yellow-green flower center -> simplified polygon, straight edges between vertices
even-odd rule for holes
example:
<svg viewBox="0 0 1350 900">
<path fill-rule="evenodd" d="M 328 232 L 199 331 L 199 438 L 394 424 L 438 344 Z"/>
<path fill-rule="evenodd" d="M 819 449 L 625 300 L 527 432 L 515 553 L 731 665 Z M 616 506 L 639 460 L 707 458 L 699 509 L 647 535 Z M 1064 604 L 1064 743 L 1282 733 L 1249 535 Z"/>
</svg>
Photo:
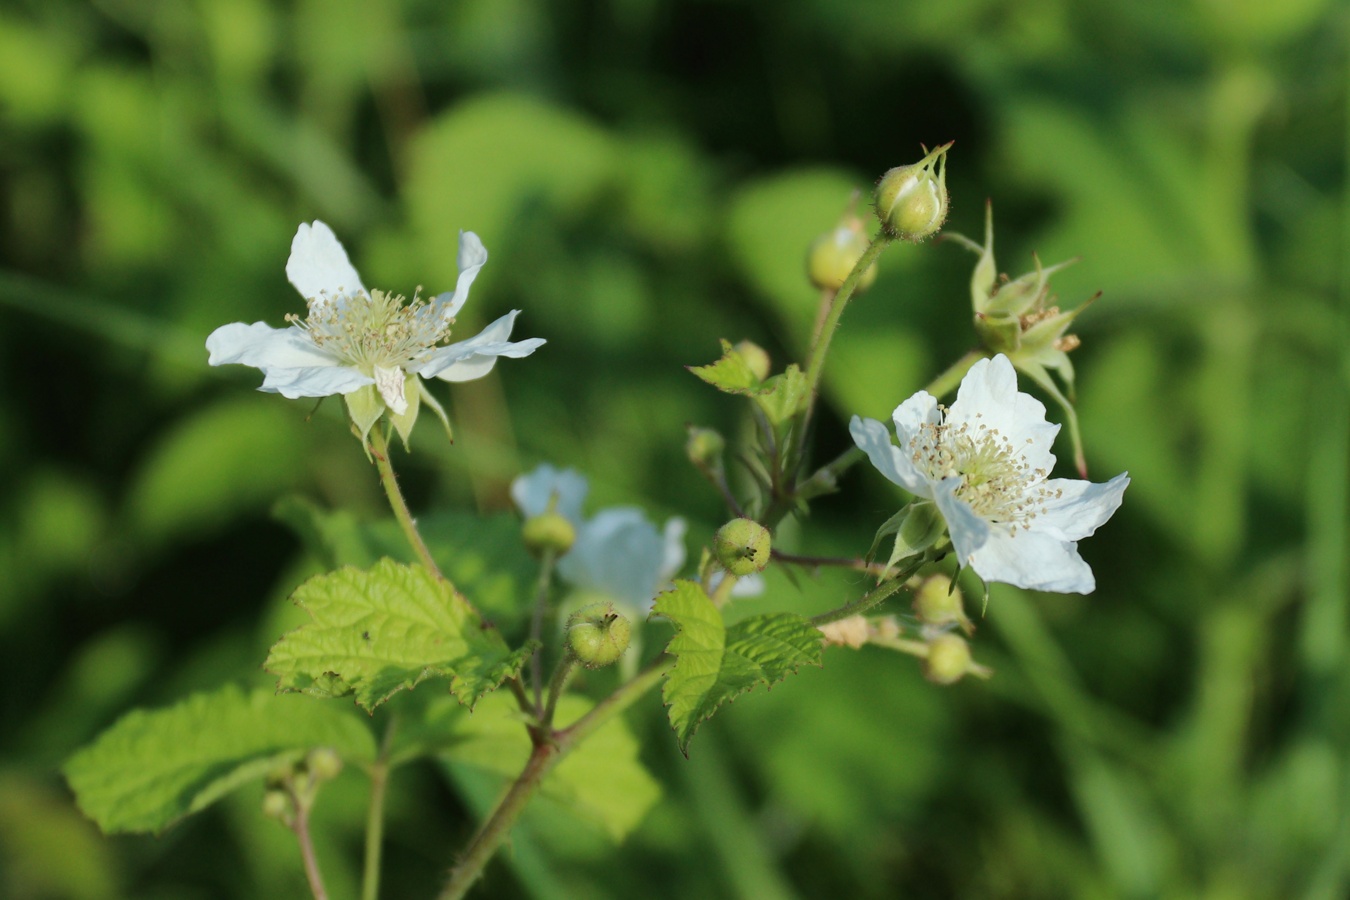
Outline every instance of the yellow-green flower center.
<svg viewBox="0 0 1350 900">
<path fill-rule="evenodd" d="M 939 406 L 941 421 L 921 426 L 918 434 L 909 441 L 912 462 L 934 482 L 956 476 L 961 482 L 954 494 L 986 521 L 1006 527 L 1010 534 L 1029 529 L 1032 521 L 1045 510 L 1045 503 L 1062 495 L 1062 491 L 1049 489 L 1044 484 L 1049 474 L 1045 469 L 1035 468 L 1007 436 L 979 421 L 979 415 L 972 421 L 955 423 L 947 422 L 947 408 Z"/>
<path fill-rule="evenodd" d="M 406 365 L 448 339 L 453 321 L 443 315 L 437 306 L 420 299 L 420 287 L 409 303 L 404 296 L 378 290 L 336 297 L 325 296 L 309 300 L 309 316 L 303 320 L 292 313 L 286 320 L 305 330 L 315 345 L 368 374 L 377 368 L 392 369 Z"/>
</svg>

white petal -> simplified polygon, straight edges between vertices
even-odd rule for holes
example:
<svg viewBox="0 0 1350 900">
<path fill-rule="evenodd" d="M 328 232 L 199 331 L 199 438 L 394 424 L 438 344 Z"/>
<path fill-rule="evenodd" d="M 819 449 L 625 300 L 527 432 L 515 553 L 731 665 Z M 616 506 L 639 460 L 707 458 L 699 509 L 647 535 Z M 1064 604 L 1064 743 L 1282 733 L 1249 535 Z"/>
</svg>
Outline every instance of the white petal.
<svg viewBox="0 0 1350 900">
<path fill-rule="evenodd" d="M 325 296 L 334 297 L 342 294 L 353 295 L 365 291 L 358 274 L 350 262 L 344 249 L 330 228 L 325 223 L 316 220 L 312 225 L 301 223 L 293 239 L 286 270 L 289 281 L 308 302 Z"/>
<path fill-rule="evenodd" d="M 956 401 L 952 405 L 946 420 L 954 425 L 967 423 L 998 431 L 1001 436 L 1009 440 L 1018 452 L 1024 455 L 1031 468 L 1049 472 L 1055 464 L 1051 448 L 1061 426 L 1046 422 L 1044 405 L 1032 396 L 1018 391 L 1015 369 L 1005 355 L 1000 354 L 991 359 L 979 360 L 962 380 Z"/>
<path fill-rule="evenodd" d="M 206 346 L 210 354 L 209 365 L 240 364 L 261 368 L 291 368 L 340 365 L 340 360 L 315 346 L 303 329 L 293 326 L 283 329 L 275 329 L 262 322 L 250 324 L 232 323 L 217 328 L 207 337 Z"/>
<path fill-rule="evenodd" d="M 1090 568 L 1081 558 L 1074 543 L 1062 541 L 1043 533 L 1019 531 L 1015 536 L 999 529 L 992 529 L 988 541 L 970 557 L 970 565 L 986 582 L 1002 582 L 1029 589 L 1066 593 L 1090 594 L 1095 588 L 1095 579 Z"/>
<path fill-rule="evenodd" d="M 516 342 L 508 341 L 515 319 L 520 311 L 515 310 L 495 321 L 473 338 L 435 350 L 409 365 L 408 369 L 425 377 L 437 377 L 449 382 L 463 382 L 482 377 L 491 371 L 498 357 L 522 358 L 529 355 L 545 343 L 544 339 L 534 338 Z"/>
<path fill-rule="evenodd" d="M 947 525 L 949 535 L 961 566 L 969 565 L 970 558 L 987 543 L 995 529 L 990 523 L 975 513 L 967 503 L 957 497 L 955 493 L 962 483 L 959 477 L 945 478 L 935 486 L 934 499 Z"/>
<path fill-rule="evenodd" d="M 850 423 L 850 433 L 858 447 L 864 451 L 874 466 L 889 480 L 914 494 L 926 498 L 932 498 L 932 488 L 927 479 L 919 475 L 912 462 L 905 453 L 892 442 L 888 429 L 880 421 L 854 416 Z"/>
<path fill-rule="evenodd" d="M 392 410 L 395 415 L 402 415 L 407 409 L 408 405 L 404 392 L 405 378 L 403 370 L 398 367 L 390 369 L 379 366 L 374 366 L 374 381 L 378 390 L 386 405 Z"/>
<path fill-rule="evenodd" d="M 482 242 L 474 232 L 461 231 L 457 260 L 459 272 L 454 292 L 449 292 L 438 295 L 434 301 L 438 313 L 448 319 L 454 317 L 463 306 L 468 298 L 470 288 L 479 271 L 488 259 L 488 254 Z"/>
<path fill-rule="evenodd" d="M 664 551 L 661 565 L 658 574 L 658 590 L 664 589 L 684 565 L 687 554 L 684 538 L 687 530 L 687 522 L 682 517 L 671 517 L 665 524 L 663 531 Z"/>
<path fill-rule="evenodd" d="M 1127 472 L 1123 473 L 1105 483 L 1094 483 L 1073 479 L 1051 479 L 1043 485 L 1048 491 L 1061 491 L 1061 496 L 1045 504 L 1045 510 L 1030 522 L 1031 530 L 1067 541 L 1076 541 L 1091 535 L 1114 514 L 1121 504 L 1124 490 L 1130 482 Z"/>
<path fill-rule="evenodd" d="M 290 399 L 302 397 L 320 397 L 349 393 L 363 386 L 373 383 L 373 379 L 354 368 L 342 366 L 301 368 L 265 368 L 265 379 L 259 390 L 278 393 Z"/>
<path fill-rule="evenodd" d="M 559 561 L 558 570 L 561 577 L 579 587 L 595 590 L 640 609 L 648 608 L 656 595 L 660 579 L 660 571 L 666 556 L 666 542 L 640 509 L 632 508 L 613 508 L 601 512 L 583 526 L 571 551 Z"/>
<path fill-rule="evenodd" d="M 762 575 L 758 573 L 753 573 L 739 578 L 731 590 L 731 597 L 736 598 L 758 596 L 765 590 L 766 584 Z M 728 574 L 724 571 L 720 570 L 710 573 L 707 589 L 709 595 L 715 594 L 723 579 Z"/>
<path fill-rule="evenodd" d="M 547 510 L 552 497 L 557 496 L 556 511 L 575 526 L 580 527 L 582 521 L 581 510 L 588 488 L 587 479 L 574 469 L 559 470 L 548 464 L 542 464 L 530 473 L 519 476 L 511 483 L 511 495 L 517 507 L 526 518 L 540 515 Z"/>
</svg>

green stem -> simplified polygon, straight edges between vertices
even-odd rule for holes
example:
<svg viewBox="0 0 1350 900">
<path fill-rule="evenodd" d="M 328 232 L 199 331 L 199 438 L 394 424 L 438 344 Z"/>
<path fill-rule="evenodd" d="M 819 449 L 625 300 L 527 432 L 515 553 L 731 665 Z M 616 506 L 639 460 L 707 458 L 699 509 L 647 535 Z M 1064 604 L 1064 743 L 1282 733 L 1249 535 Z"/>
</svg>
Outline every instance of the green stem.
<svg viewBox="0 0 1350 900">
<path fill-rule="evenodd" d="M 536 587 L 536 597 L 530 632 L 530 640 L 537 642 L 541 641 L 544 619 L 546 615 L 556 553 L 551 549 L 545 549 L 540 560 L 540 569 Z M 537 717 L 542 709 L 541 697 L 542 679 L 542 647 L 537 647 L 531 655 L 530 666 L 535 712 Z"/>
<path fill-rule="evenodd" d="M 786 553 L 776 550 L 771 550 L 771 558 L 776 562 L 810 568 L 832 567 L 848 569 L 878 576 L 884 575 L 888 571 L 888 567 L 881 563 L 871 563 L 861 558 L 848 558 L 813 556 Z"/>
<path fill-rule="evenodd" d="M 458 900 L 464 896 L 505 839 L 544 778 L 572 749 L 658 684 L 673 663 L 669 657 L 660 656 L 634 678 L 617 689 L 569 727 L 551 732 L 551 737 L 537 741 L 523 770 L 480 829 L 453 870 L 437 900 Z"/>
<path fill-rule="evenodd" d="M 841 317 L 862 276 L 871 266 L 883 251 L 894 239 L 882 230 L 863 254 L 830 302 L 827 315 L 809 354 L 807 372 L 808 407 L 804 417 L 801 432 L 805 432 L 808 423 L 830 344 Z"/>
<path fill-rule="evenodd" d="M 364 864 L 362 886 L 362 900 L 377 900 L 379 892 L 386 789 L 390 772 L 390 753 L 397 721 L 396 717 L 390 716 L 378 755 L 370 768 L 371 792 L 366 826 Z"/>
<path fill-rule="evenodd" d="M 306 875 L 314 900 L 327 900 L 327 895 L 311 838 L 309 827 L 309 803 L 297 799 L 294 828 L 300 847 Z"/>
<path fill-rule="evenodd" d="M 922 565 L 926 558 L 921 556 L 899 572 L 895 578 L 884 582 L 857 600 L 831 611 L 810 618 L 811 625 L 819 626 L 840 620 L 869 611 L 903 588 L 907 579 Z"/>
<path fill-rule="evenodd" d="M 380 479 L 396 519 L 417 556 L 424 566 L 440 579 L 446 580 L 422 538 L 409 509 L 389 460 L 389 450 L 387 442 L 378 424 L 369 434 L 371 452 L 380 475 Z"/>
<path fill-rule="evenodd" d="M 563 657 L 559 662 L 550 680 L 548 688 L 547 701 L 540 718 L 540 728 L 544 730 L 550 730 L 557 704 L 567 683 L 574 671 L 577 660 L 569 645 L 564 651 Z"/>
<path fill-rule="evenodd" d="M 965 375 L 974 364 L 988 355 L 981 349 L 976 349 L 968 352 L 935 378 L 924 390 L 935 398 L 940 399 L 947 394 L 956 389 Z"/>
</svg>

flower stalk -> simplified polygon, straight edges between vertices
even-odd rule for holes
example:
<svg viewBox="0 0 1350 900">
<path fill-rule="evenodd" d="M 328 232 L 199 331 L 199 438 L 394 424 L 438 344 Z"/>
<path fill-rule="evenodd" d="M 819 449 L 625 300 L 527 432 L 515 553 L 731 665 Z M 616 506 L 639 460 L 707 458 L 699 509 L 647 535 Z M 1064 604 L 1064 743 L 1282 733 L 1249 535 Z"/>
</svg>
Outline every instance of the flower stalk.
<svg viewBox="0 0 1350 900">
<path fill-rule="evenodd" d="M 446 580 L 417 528 L 390 462 L 388 443 L 380 428 L 370 430 L 368 437 L 370 450 L 380 476 L 380 480 L 396 519 L 419 561 L 439 579 Z"/>
</svg>

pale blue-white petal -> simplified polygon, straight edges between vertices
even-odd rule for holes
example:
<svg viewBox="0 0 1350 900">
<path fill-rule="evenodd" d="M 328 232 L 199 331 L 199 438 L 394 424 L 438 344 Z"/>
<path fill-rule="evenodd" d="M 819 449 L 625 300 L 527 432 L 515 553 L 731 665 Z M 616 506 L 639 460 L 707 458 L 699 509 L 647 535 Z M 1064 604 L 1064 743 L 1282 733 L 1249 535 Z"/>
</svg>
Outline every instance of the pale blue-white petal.
<svg viewBox="0 0 1350 900">
<path fill-rule="evenodd" d="M 1054 592 L 1087 594 L 1095 590 L 1095 579 L 1089 566 L 1080 557 L 1075 543 L 1061 541 L 1049 535 L 1032 531 L 1019 531 L 1014 535 L 996 527 L 991 530 L 988 540 L 969 559 L 970 566 L 987 582 L 1007 583 L 1023 588 Z"/>
<path fill-rule="evenodd" d="M 545 343 L 544 339 L 534 338 L 512 343 L 508 340 L 516 317 L 520 311 L 515 310 L 495 321 L 473 338 L 437 349 L 409 364 L 408 369 L 425 377 L 435 377 L 452 382 L 461 382 L 483 377 L 493 368 L 498 357 L 522 358 L 529 355 Z"/>
<path fill-rule="evenodd" d="M 1045 417 L 1046 409 L 1038 399 L 1017 390 L 1016 370 L 1006 356 L 999 354 L 991 359 L 980 360 L 971 368 L 961 382 L 957 398 L 949 410 L 946 421 L 953 426 L 968 425 L 993 431 L 1009 441 L 1016 452 L 1024 457 L 1030 468 L 1048 474 L 1054 467 L 1052 444 L 1061 426 L 1048 423 Z"/>
<path fill-rule="evenodd" d="M 527 518 L 543 514 L 548 508 L 553 497 L 557 498 L 556 511 L 576 527 L 580 527 L 582 523 L 581 509 L 588 490 L 588 480 L 574 469 L 558 469 L 548 464 L 542 464 L 531 472 L 517 477 L 511 484 L 511 496 L 520 512 Z"/>
<path fill-rule="evenodd" d="M 753 573 L 739 578 L 731 590 L 731 597 L 736 598 L 759 596 L 766 589 L 766 583 L 762 575 L 758 573 Z M 721 569 L 710 573 L 707 590 L 709 595 L 715 594 L 723 579 L 728 574 Z"/>
<path fill-rule="evenodd" d="M 259 390 L 278 393 L 290 399 L 305 397 L 321 397 L 349 393 L 363 386 L 374 383 L 374 379 L 353 368 L 344 366 L 300 368 L 264 368 L 265 379 Z"/>
<path fill-rule="evenodd" d="M 657 590 L 664 590 L 667 585 L 682 568 L 685 562 L 687 554 L 684 538 L 687 531 L 687 522 L 681 517 L 671 517 L 665 524 L 662 535 L 664 541 L 662 562 L 658 572 Z"/>
<path fill-rule="evenodd" d="M 578 587 L 595 591 L 638 609 L 647 610 L 656 595 L 666 554 L 666 541 L 640 509 L 623 507 L 604 510 L 583 525 L 570 552 L 558 562 L 559 577 Z"/>
<path fill-rule="evenodd" d="M 488 254 L 482 242 L 474 232 L 461 230 L 457 261 L 459 271 L 455 291 L 439 294 L 433 301 L 437 314 L 446 318 L 454 317 L 468 299 L 470 288 L 479 271 L 488 259 Z"/>
<path fill-rule="evenodd" d="M 330 228 L 320 220 L 309 224 L 301 223 L 293 239 L 290 256 L 286 265 L 286 273 L 289 281 L 307 301 L 335 298 L 342 294 L 352 296 L 365 290 L 358 274 L 348 259 L 347 253 Z"/>
<path fill-rule="evenodd" d="M 954 476 L 946 478 L 934 485 L 933 498 L 947 525 L 948 533 L 961 566 L 968 565 L 972 555 L 985 545 L 994 529 L 990 523 L 975 513 L 967 503 L 955 495 L 963 480 Z"/>
<path fill-rule="evenodd" d="M 932 489 L 926 478 L 920 476 L 909 457 L 892 442 L 888 429 L 880 421 L 854 416 L 850 423 L 850 433 L 858 447 L 862 449 L 874 466 L 889 480 L 916 495 L 926 498 L 932 498 Z"/>
<path fill-rule="evenodd" d="M 217 328 L 207 337 L 206 346 L 210 354 L 209 365 L 240 364 L 263 368 L 292 368 L 342 365 L 340 360 L 316 346 L 303 329 L 293 326 L 283 329 L 276 329 L 262 322 L 250 324 L 232 323 Z"/>
<path fill-rule="evenodd" d="M 1076 541 L 1091 535 L 1114 514 L 1121 504 L 1124 490 L 1130 482 L 1127 472 L 1123 473 L 1104 483 L 1094 483 L 1073 479 L 1052 479 L 1044 483 L 1045 489 L 1060 496 L 1045 503 L 1043 509 L 1030 523 L 1031 530 L 1067 541 Z"/>
</svg>

